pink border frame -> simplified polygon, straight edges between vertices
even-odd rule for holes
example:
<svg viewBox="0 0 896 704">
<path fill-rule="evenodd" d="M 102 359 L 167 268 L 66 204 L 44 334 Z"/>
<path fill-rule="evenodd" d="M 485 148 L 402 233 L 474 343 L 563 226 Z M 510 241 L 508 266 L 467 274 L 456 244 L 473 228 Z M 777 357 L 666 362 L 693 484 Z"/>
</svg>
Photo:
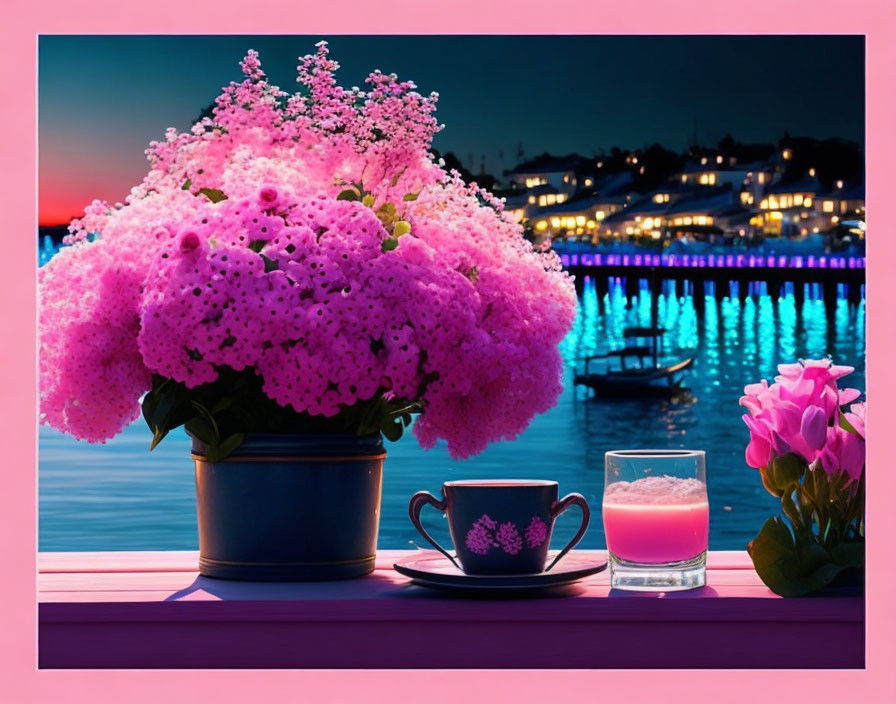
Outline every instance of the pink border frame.
<svg viewBox="0 0 896 704">
<path fill-rule="evenodd" d="M 885 362 L 896 340 L 892 303 L 896 282 L 883 263 L 896 261 L 896 237 L 884 231 L 894 225 L 878 214 L 891 202 L 896 179 L 885 167 L 896 163 L 896 21 L 888 0 L 853 0 L 847 3 L 759 0 L 738 4 L 717 0 L 628 0 L 625 4 L 606 0 L 499 1 L 457 0 L 438 7 L 428 0 L 353 0 L 303 7 L 281 0 L 255 0 L 247 16 L 245 4 L 227 0 L 158 0 L 137 10 L 115 0 L 43 0 L 38 3 L 8 3 L 3 32 L 4 87 L 13 109 L 4 111 L 0 143 L 5 160 L 0 178 L 4 200 L 6 268 L 0 286 L 6 332 L 0 369 L 3 446 L 6 452 L 4 491 L 0 492 L 0 530 L 5 568 L 0 591 L 0 670 L 5 700 L 12 702 L 97 702 L 124 699 L 136 702 L 212 700 L 226 702 L 279 694 L 308 701 L 400 701 L 455 702 L 463 696 L 520 702 L 564 698 L 572 694 L 631 702 L 686 698 L 697 701 L 744 702 L 771 697 L 775 701 L 896 701 L 896 670 L 891 663 L 896 515 L 885 497 L 896 496 L 896 478 L 882 438 L 896 423 L 896 405 L 886 402 L 886 391 L 896 391 L 896 366 Z M 36 34 L 126 33 L 273 33 L 437 33 L 716 34 L 847 33 L 867 36 L 867 196 L 872 234 L 868 270 L 868 379 L 872 387 L 871 441 L 869 445 L 867 647 L 866 671 L 773 671 L 470 671 L 462 674 L 416 671 L 40 671 L 36 670 L 35 556 L 36 542 L 36 398 L 35 253 L 36 201 L 35 116 Z"/>
</svg>

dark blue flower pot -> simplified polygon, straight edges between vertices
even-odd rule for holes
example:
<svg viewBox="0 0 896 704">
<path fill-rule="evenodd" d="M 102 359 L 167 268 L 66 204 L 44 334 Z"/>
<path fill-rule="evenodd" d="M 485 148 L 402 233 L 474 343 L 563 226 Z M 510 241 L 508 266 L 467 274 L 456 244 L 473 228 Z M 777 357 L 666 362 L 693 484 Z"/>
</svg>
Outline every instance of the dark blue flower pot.
<svg viewBox="0 0 896 704">
<path fill-rule="evenodd" d="M 217 463 L 205 460 L 202 443 L 193 438 L 193 457 L 195 461 L 200 552 L 199 574 L 213 578 L 258 581 L 313 581 L 351 578 L 371 573 L 374 568 L 381 495 L 382 468 L 385 455 L 381 436 L 329 435 L 249 435 L 241 447 L 228 458 Z"/>
</svg>

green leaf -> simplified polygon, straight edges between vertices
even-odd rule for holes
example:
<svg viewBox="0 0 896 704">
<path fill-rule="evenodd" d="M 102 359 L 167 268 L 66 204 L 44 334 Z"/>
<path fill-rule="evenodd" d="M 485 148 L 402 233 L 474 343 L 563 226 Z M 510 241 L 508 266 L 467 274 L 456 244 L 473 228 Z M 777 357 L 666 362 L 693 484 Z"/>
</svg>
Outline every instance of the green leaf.
<svg viewBox="0 0 896 704">
<path fill-rule="evenodd" d="M 189 190 L 190 186 L 192 185 L 192 181 L 188 178 L 183 184 L 181 188 L 183 190 Z"/>
<path fill-rule="evenodd" d="M 222 191 L 218 189 L 203 188 L 199 190 L 199 194 L 204 195 L 213 203 L 216 203 L 227 199 L 227 197 Z"/>
<path fill-rule="evenodd" d="M 779 517 L 768 518 L 757 537 L 746 546 L 757 573 L 769 589 L 778 595 L 787 597 L 800 596 L 819 590 L 830 583 L 847 565 L 835 562 L 827 551 L 815 542 L 808 533 L 802 533 L 799 549 L 790 531 Z"/>
<path fill-rule="evenodd" d="M 346 189 L 340 192 L 337 196 L 337 200 L 355 201 L 359 200 L 359 192 L 353 188 L 351 189 Z"/>
<path fill-rule="evenodd" d="M 832 557 L 837 563 L 846 567 L 863 567 L 865 563 L 865 543 L 862 539 L 861 541 L 854 541 L 842 542 L 832 547 L 830 551 Z"/>
<path fill-rule="evenodd" d="M 391 251 L 397 248 L 398 244 L 398 239 L 390 238 L 383 241 L 381 248 L 383 252 Z"/>
<path fill-rule="evenodd" d="M 236 433 L 229 436 L 218 444 L 206 445 L 204 448 L 204 455 L 209 462 L 218 462 L 226 458 L 242 444 L 245 438 L 245 433 Z"/>
<path fill-rule="evenodd" d="M 380 429 L 385 437 L 392 442 L 399 440 L 402 436 L 404 427 L 399 418 L 387 417 L 382 420 Z"/>
<path fill-rule="evenodd" d="M 408 193 L 403 196 L 403 200 L 407 202 L 416 201 L 419 196 L 419 192 L 417 193 Z"/>
<path fill-rule="evenodd" d="M 266 240 L 259 239 L 253 240 L 248 244 L 248 249 L 256 253 L 260 253 L 262 249 L 266 246 L 267 242 Z"/>
<path fill-rule="evenodd" d="M 368 207 L 372 208 L 375 202 L 375 197 L 371 194 L 365 194 L 361 200 L 362 204 Z"/>
<path fill-rule="evenodd" d="M 782 456 L 774 458 L 770 464 L 770 473 L 774 486 L 782 492 L 787 491 L 792 484 L 799 482 L 807 468 L 807 464 L 803 458 L 794 453 L 788 453 Z"/>
<path fill-rule="evenodd" d="M 843 413 L 839 413 L 839 426 L 847 431 L 858 435 L 858 432 L 846 418 Z"/>
<path fill-rule="evenodd" d="M 398 238 L 404 235 L 409 233 L 411 230 L 411 225 L 406 221 L 403 220 L 396 222 L 393 231 L 393 237 Z"/>
</svg>

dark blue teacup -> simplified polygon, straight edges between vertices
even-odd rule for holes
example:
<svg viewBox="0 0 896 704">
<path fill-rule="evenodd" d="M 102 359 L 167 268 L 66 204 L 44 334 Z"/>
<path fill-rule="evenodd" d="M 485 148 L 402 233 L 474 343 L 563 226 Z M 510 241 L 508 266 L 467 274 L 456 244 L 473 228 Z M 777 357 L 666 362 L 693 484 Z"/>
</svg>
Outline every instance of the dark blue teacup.
<svg viewBox="0 0 896 704">
<path fill-rule="evenodd" d="M 581 494 L 570 494 L 558 501 L 558 482 L 543 480 L 465 480 L 445 482 L 443 486 L 443 501 L 422 490 L 412 497 L 409 506 L 410 519 L 424 538 L 467 574 L 534 574 L 549 570 L 580 541 L 587 529 L 591 512 Z M 581 526 L 575 536 L 545 568 L 555 518 L 572 505 L 578 505 L 583 513 Z M 420 522 L 420 512 L 426 503 L 446 513 L 457 559 L 450 554 L 425 531 Z"/>
</svg>

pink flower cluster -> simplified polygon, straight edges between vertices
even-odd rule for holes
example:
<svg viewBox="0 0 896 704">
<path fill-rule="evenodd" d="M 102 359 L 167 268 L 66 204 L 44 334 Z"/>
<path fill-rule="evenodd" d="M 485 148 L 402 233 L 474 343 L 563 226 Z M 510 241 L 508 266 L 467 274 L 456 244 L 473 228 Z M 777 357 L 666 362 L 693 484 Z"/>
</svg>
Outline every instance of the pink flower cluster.
<svg viewBox="0 0 896 704">
<path fill-rule="evenodd" d="M 837 380 L 853 371 L 852 367 L 834 365 L 829 358 L 782 365 L 778 367 L 780 374 L 770 386 L 766 380 L 745 387 L 745 395 L 739 401 L 749 412 L 742 417 L 750 430 L 751 439 L 746 451 L 746 463 L 753 468 L 766 468 L 774 458 L 793 452 L 802 457 L 807 463 L 819 465 L 830 475 L 844 470 L 854 481 L 860 477 L 865 465 L 865 403 L 852 403 L 851 412 L 842 414 L 856 432 L 852 432 L 841 425 L 841 407 L 856 400 L 861 393 L 851 388 L 838 389 Z"/>
<path fill-rule="evenodd" d="M 557 346 L 574 322 L 575 292 L 555 255 L 533 251 L 498 200 L 435 164 L 428 150 L 439 127 L 433 115 L 437 96 L 422 97 L 410 83 L 376 72 L 367 79 L 368 91 L 341 88 L 334 79 L 335 64 L 322 42 L 315 54 L 301 59 L 298 80 L 305 90 L 292 96 L 267 83 L 254 51 L 242 63 L 245 80 L 225 86 L 212 114 L 184 134 L 169 129 L 165 140 L 149 146 L 150 171 L 122 205 L 95 202 L 70 226 L 69 246 L 40 270 L 41 408 L 46 423 L 88 441 L 105 441 L 138 416 L 138 400 L 156 374 L 193 386 L 216 380 L 218 366 L 255 370 L 271 399 L 298 412 L 332 417 L 354 403 L 386 394 L 424 405 L 414 430 L 424 448 L 444 439 L 453 457 L 470 456 L 497 439 L 513 439 L 535 416 L 553 406 L 561 390 L 561 361 Z M 410 228 L 391 249 L 382 245 L 394 235 L 380 209 L 388 203 Z M 366 201 L 338 199 L 350 184 L 362 184 Z"/>
</svg>

